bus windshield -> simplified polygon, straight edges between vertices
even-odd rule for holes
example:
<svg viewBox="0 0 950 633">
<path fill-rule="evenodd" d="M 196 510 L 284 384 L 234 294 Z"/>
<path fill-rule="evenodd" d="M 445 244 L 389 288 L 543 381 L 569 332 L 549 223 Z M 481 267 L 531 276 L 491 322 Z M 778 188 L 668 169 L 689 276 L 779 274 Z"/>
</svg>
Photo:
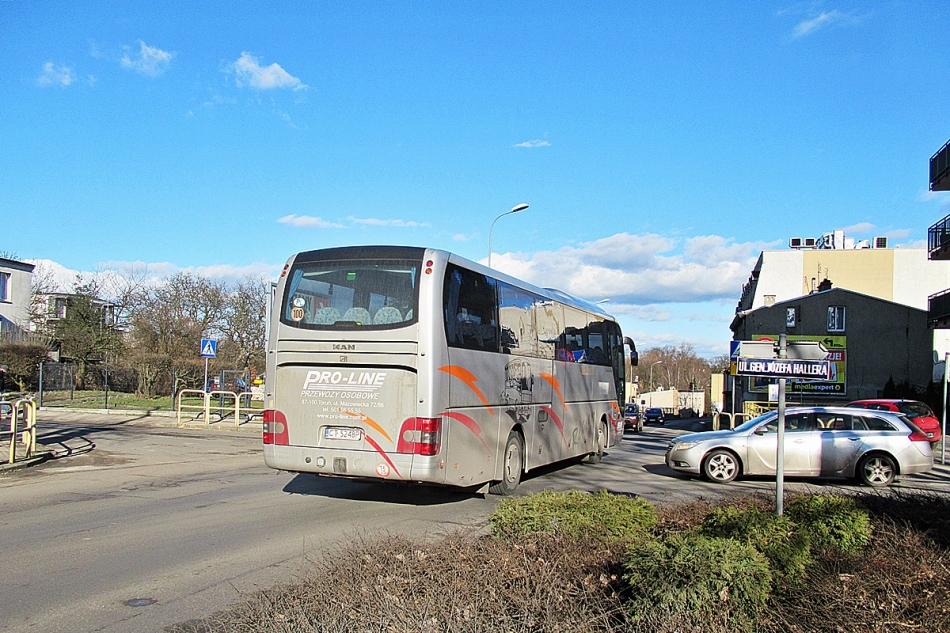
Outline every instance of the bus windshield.
<svg viewBox="0 0 950 633">
<path fill-rule="evenodd" d="M 418 285 L 420 262 L 405 260 L 324 260 L 298 262 L 291 268 L 282 304 L 281 321 L 288 325 L 310 329 L 387 329 L 405 326 L 414 321 L 418 312 Z"/>
</svg>

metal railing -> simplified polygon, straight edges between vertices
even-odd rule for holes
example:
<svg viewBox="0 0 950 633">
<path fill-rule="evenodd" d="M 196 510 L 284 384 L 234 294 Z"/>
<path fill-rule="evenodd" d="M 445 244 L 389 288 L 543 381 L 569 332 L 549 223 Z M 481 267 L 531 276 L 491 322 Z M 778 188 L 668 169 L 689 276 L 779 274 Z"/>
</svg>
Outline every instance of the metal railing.
<svg viewBox="0 0 950 633">
<path fill-rule="evenodd" d="M 950 244 L 950 214 L 928 228 L 928 250 L 931 260 L 934 254 L 940 251 Z"/>
<path fill-rule="evenodd" d="M 950 140 L 945 145 L 932 156 L 930 160 L 930 188 L 932 191 L 945 190 L 947 184 L 940 182 L 950 176 Z M 939 187 L 935 189 L 935 184 Z"/>
<path fill-rule="evenodd" d="M 16 461 L 17 455 L 16 449 L 18 443 L 23 444 L 25 448 L 21 457 L 28 460 L 36 454 L 36 403 L 30 398 L 21 398 L 14 401 L 0 400 L 0 436 L 9 436 L 9 444 L 8 463 L 12 464 Z"/>
<path fill-rule="evenodd" d="M 712 430 L 718 430 L 722 429 L 722 421 L 725 420 L 728 426 L 724 428 L 733 429 L 739 424 L 745 421 L 746 414 L 740 413 L 719 412 L 714 414 L 712 420 Z"/>
<path fill-rule="evenodd" d="M 212 421 L 212 415 L 218 416 L 216 421 L 221 421 L 233 414 L 235 427 L 239 426 L 244 422 L 248 422 L 254 418 L 256 414 L 250 405 L 252 392 L 239 392 L 216 390 L 208 392 L 197 389 L 183 389 L 177 394 L 176 403 L 177 425 L 182 426 L 182 412 L 199 412 L 190 419 L 202 417 L 206 425 L 210 425 Z M 192 398 L 201 397 L 201 404 L 183 402 L 186 396 Z M 248 402 L 247 407 L 242 407 L 242 402 Z M 216 399 L 217 403 L 212 403 L 212 399 Z M 245 418 L 242 422 L 242 410 Z"/>
</svg>

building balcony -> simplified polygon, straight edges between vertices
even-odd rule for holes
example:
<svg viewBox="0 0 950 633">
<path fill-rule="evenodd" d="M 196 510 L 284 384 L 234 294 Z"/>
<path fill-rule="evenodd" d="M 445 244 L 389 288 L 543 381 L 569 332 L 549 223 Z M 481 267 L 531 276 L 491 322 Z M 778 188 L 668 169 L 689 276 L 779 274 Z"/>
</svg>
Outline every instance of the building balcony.
<svg viewBox="0 0 950 633">
<path fill-rule="evenodd" d="M 930 158 L 930 191 L 946 191 L 950 190 L 950 140 Z"/>
<path fill-rule="evenodd" d="M 928 233 L 929 260 L 950 260 L 950 214 L 929 228 Z"/>
<path fill-rule="evenodd" d="M 950 288 L 939 293 L 932 295 L 928 298 L 928 322 L 932 328 L 939 329 L 950 329 Z"/>
</svg>

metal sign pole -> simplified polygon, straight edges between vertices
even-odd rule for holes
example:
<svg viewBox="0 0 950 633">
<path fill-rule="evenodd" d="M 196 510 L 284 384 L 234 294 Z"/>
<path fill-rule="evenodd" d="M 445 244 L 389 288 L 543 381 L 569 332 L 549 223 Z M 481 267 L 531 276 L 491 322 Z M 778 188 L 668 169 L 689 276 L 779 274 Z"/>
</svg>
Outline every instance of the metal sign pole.
<svg viewBox="0 0 950 633">
<path fill-rule="evenodd" d="M 941 461 L 942 466 L 946 464 L 946 441 L 947 419 L 948 372 L 948 365 L 950 365 L 950 351 L 945 354 L 943 385 L 943 397 L 944 409 L 942 419 Z"/>
<path fill-rule="evenodd" d="M 784 494 L 784 447 L 785 425 L 786 378 L 779 378 L 777 446 L 776 459 L 776 515 L 783 516 Z M 786 359 L 786 335 L 781 333 L 779 342 L 778 359 Z"/>
<path fill-rule="evenodd" d="M 208 367 L 209 359 L 206 355 L 205 359 L 204 374 L 204 379 L 203 388 L 206 393 L 209 391 L 208 384 Z"/>
</svg>

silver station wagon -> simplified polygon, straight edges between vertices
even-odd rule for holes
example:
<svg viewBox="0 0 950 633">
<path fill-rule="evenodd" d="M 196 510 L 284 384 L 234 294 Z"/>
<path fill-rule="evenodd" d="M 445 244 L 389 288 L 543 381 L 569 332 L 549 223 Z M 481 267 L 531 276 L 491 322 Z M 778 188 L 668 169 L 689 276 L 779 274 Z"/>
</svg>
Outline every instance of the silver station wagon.
<svg viewBox="0 0 950 633">
<path fill-rule="evenodd" d="M 933 456 L 928 436 L 902 414 L 840 407 L 805 407 L 786 409 L 784 466 L 786 475 L 796 477 L 847 477 L 871 486 L 889 486 L 898 475 L 925 472 L 933 468 Z M 778 413 L 773 411 L 748 421 L 734 429 L 682 435 L 671 442 L 666 452 L 666 464 L 675 470 L 702 476 L 714 482 L 727 483 L 742 475 L 776 475 Z"/>
</svg>

